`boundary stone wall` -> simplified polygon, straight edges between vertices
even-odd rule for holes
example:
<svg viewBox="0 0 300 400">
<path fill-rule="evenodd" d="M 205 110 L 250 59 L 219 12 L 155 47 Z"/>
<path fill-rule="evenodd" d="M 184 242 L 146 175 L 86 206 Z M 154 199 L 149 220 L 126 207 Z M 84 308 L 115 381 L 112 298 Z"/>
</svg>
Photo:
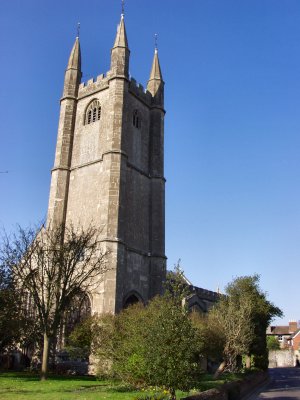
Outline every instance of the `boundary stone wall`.
<svg viewBox="0 0 300 400">
<path fill-rule="evenodd" d="M 257 387 L 266 382 L 269 376 L 267 371 L 265 372 L 259 372 L 252 374 L 248 376 L 243 380 L 232 382 L 224 385 L 219 389 L 211 389 L 198 394 L 197 394 L 180 399 L 183 400 L 241 400 L 245 396 L 251 392 Z"/>
<path fill-rule="evenodd" d="M 293 350 L 289 349 L 285 350 L 275 350 L 269 351 L 269 368 L 286 367 L 291 367 L 295 366 L 296 360 L 296 358 Z"/>
</svg>

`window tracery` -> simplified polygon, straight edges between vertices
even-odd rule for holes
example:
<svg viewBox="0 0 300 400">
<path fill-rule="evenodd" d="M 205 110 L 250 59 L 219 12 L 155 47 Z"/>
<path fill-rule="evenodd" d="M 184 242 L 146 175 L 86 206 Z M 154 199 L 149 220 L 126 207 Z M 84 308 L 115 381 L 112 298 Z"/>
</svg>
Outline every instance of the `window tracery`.
<svg viewBox="0 0 300 400">
<path fill-rule="evenodd" d="M 90 124 L 99 120 L 100 120 L 101 116 L 101 109 L 100 102 L 97 100 L 93 100 L 88 106 L 86 111 L 85 118 L 85 125 Z"/>
</svg>

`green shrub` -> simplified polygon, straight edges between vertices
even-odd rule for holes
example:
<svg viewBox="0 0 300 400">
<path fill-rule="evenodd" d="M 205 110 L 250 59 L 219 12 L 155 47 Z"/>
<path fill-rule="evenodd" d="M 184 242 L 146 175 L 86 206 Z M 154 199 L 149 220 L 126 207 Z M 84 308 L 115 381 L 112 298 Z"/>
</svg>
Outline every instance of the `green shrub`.
<svg viewBox="0 0 300 400">
<path fill-rule="evenodd" d="M 98 360 L 98 374 L 102 376 L 106 367 L 110 366 L 109 374 L 137 387 L 153 386 L 164 387 L 174 394 L 175 389 L 187 390 L 194 386 L 196 376 L 199 372 L 199 360 L 198 331 L 192 324 L 186 310 L 182 307 L 181 302 L 177 302 L 172 296 L 165 295 L 152 300 L 146 308 L 138 304 L 128 308 L 116 316 L 110 316 L 108 324 L 107 316 L 99 318 L 96 330 L 97 345 L 96 356 Z"/>
</svg>

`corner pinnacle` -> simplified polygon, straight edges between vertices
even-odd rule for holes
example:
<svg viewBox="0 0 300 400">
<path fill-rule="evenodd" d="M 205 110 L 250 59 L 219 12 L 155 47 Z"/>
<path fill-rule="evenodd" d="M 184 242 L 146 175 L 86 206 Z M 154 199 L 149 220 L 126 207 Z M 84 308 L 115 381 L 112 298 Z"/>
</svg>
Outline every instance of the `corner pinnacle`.
<svg viewBox="0 0 300 400">
<path fill-rule="evenodd" d="M 76 69 L 80 71 L 81 69 L 81 54 L 80 47 L 79 36 L 77 36 L 75 40 L 75 42 L 71 51 L 67 67 L 67 69 Z"/>
</svg>

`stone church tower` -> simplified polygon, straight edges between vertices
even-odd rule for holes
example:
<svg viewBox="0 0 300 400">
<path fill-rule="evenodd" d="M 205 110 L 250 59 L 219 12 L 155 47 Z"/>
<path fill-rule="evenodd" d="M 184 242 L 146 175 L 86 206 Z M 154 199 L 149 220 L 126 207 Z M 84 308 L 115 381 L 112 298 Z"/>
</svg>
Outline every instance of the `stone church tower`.
<svg viewBox="0 0 300 400">
<path fill-rule="evenodd" d="M 117 312 L 128 304 L 137 301 L 147 302 L 150 298 L 161 292 L 166 269 L 164 212 L 165 208 L 164 147 L 164 85 L 156 48 L 146 91 L 129 76 L 129 62 L 130 54 L 123 15 L 122 14 L 111 55 L 111 66 L 106 75 L 99 75 L 96 80 L 91 79 L 86 83 L 81 83 L 81 59 L 79 38 L 77 37 L 70 56 L 66 71 L 61 105 L 54 167 L 52 171 L 48 215 L 48 224 L 69 224 L 86 227 L 92 225 L 100 229 L 103 248 L 109 251 L 109 264 L 111 269 L 107 274 L 95 293 L 90 296 L 92 312 Z"/>
</svg>

